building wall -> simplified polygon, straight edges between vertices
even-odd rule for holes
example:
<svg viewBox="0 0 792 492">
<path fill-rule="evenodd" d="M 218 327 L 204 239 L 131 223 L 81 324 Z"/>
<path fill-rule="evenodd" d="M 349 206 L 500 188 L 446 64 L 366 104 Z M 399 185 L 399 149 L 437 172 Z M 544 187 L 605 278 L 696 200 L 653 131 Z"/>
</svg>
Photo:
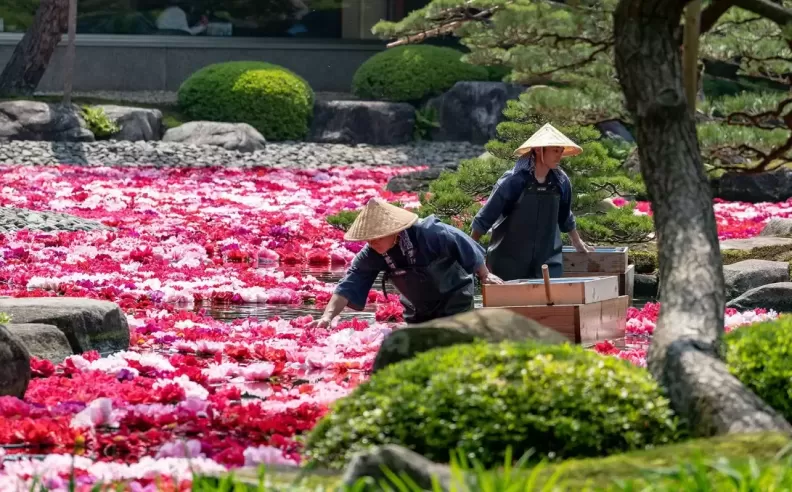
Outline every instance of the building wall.
<svg viewBox="0 0 792 492">
<path fill-rule="evenodd" d="M 361 63 L 384 48 L 384 43 L 377 41 L 348 41 L 332 39 L 303 40 L 276 38 L 195 37 L 124 35 L 100 35 L 78 34 L 76 40 L 76 60 L 74 91 L 110 90 L 115 91 L 175 91 L 189 75 L 208 64 L 238 60 L 256 60 L 274 63 L 292 70 L 306 79 L 316 91 L 348 92 L 354 72 Z M 65 50 L 65 41 L 59 47 L 39 87 L 40 91 L 58 91 L 62 89 L 63 57 Z M 1 33 L 0 38 L 0 67 L 5 66 L 22 35 L 18 33 Z"/>
</svg>

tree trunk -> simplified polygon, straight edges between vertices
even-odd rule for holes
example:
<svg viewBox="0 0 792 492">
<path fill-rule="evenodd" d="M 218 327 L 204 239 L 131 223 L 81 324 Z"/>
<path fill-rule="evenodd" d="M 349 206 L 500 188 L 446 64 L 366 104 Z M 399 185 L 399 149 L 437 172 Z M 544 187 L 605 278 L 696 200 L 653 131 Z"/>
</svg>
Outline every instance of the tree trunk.
<svg viewBox="0 0 792 492">
<path fill-rule="evenodd" d="M 72 96 L 76 49 L 75 42 L 76 32 L 77 0 L 69 0 L 68 15 L 68 40 L 67 49 L 64 66 L 64 82 L 63 105 L 70 105 Z"/>
<path fill-rule="evenodd" d="M 679 37 L 680 21 L 686 0 L 621 0 L 614 16 L 616 68 L 629 110 L 634 118 L 642 173 L 652 205 L 658 242 L 660 277 L 663 286 L 662 307 L 648 355 L 649 370 L 666 389 L 676 413 L 689 420 L 693 432 L 698 435 L 706 435 L 774 429 L 792 431 L 788 423 L 730 373 L 721 358 L 723 350 L 725 287 L 711 192 L 701 161 L 693 113 L 689 109 L 683 84 Z"/>
<path fill-rule="evenodd" d="M 14 51 L 11 58 L 0 76 L 0 94 L 11 95 L 32 95 L 35 91 L 61 38 L 67 26 L 68 0 L 41 0 L 32 25 Z"/>
</svg>

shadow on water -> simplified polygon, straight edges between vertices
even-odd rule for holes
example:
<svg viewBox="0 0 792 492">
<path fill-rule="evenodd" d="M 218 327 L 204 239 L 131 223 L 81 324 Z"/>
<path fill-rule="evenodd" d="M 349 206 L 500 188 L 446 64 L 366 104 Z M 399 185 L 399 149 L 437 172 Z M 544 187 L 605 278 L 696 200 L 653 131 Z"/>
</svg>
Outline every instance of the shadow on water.
<svg viewBox="0 0 792 492">
<path fill-rule="evenodd" d="M 218 320 L 229 320 L 252 317 L 263 320 L 277 316 L 283 319 L 289 319 L 309 315 L 315 317 L 320 317 L 324 309 L 308 305 L 234 304 L 230 304 L 222 306 L 214 306 L 206 313 Z M 345 272 L 345 267 L 309 267 L 296 268 L 282 267 L 261 267 L 267 273 L 297 273 L 304 277 L 310 275 L 320 281 L 332 284 L 337 283 L 343 276 Z M 364 311 L 360 312 L 346 310 L 341 314 L 340 319 L 357 318 L 374 321 L 376 306 L 368 305 Z M 639 299 L 635 298 L 632 303 L 633 307 L 641 308 L 648 302 L 655 302 L 654 299 L 643 298 Z M 474 300 L 476 309 L 482 307 L 482 299 L 479 286 Z M 395 288 L 390 282 L 386 282 L 386 289 L 389 294 L 398 293 Z M 382 290 L 381 274 L 376 280 L 373 289 Z"/>
</svg>

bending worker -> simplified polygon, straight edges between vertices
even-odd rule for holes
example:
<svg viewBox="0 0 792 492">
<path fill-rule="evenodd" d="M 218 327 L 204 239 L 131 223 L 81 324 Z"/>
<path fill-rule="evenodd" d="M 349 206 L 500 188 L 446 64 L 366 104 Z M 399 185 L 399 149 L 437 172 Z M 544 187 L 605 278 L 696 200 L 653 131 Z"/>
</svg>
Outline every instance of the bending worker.
<svg viewBox="0 0 792 492">
<path fill-rule="evenodd" d="M 401 301 L 404 306 L 404 318 L 407 323 L 419 323 L 472 310 L 474 297 L 473 273 L 484 283 L 502 283 L 500 279 L 490 273 L 485 264 L 484 249 L 463 232 L 439 221 L 433 215 L 419 221 L 416 214 L 392 205 L 378 198 L 373 198 L 368 202 L 345 235 L 346 241 L 364 241 L 368 243 L 355 257 L 345 276 L 338 285 L 320 320 L 312 322 L 310 326 L 328 327 L 333 319 L 347 306 L 359 311 L 365 307 L 369 292 L 380 272 L 384 272 L 401 294 Z"/>
<path fill-rule="evenodd" d="M 561 277 L 563 272 L 561 232 L 567 232 L 575 248 L 578 252 L 594 251 L 579 237 L 574 216 L 571 210 L 572 190 L 569 178 L 558 166 L 561 158 L 580 154 L 582 149 L 550 124 L 546 124 L 514 152 L 518 158 L 514 167 L 503 174 L 496 184 L 487 202 L 479 211 L 472 223 L 472 238 L 477 241 L 492 228 L 492 232 L 487 261 L 490 270 L 505 281 L 519 279 L 542 278 L 542 264 L 547 264 L 551 277 Z"/>
</svg>

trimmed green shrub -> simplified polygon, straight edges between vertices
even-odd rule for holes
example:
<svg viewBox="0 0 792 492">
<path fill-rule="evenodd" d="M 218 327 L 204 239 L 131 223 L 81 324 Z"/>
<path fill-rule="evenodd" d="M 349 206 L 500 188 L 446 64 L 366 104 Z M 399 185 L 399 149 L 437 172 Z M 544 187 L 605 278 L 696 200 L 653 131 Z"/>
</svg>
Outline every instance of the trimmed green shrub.
<svg viewBox="0 0 792 492">
<path fill-rule="evenodd" d="M 727 347 L 727 361 L 730 371 L 748 387 L 772 407 L 782 414 L 788 421 L 792 422 L 792 359 L 792 318 L 783 317 L 775 321 L 762 323 L 734 330 L 725 336 Z"/>
<path fill-rule="evenodd" d="M 458 81 L 482 81 L 490 79 L 490 74 L 486 68 L 465 63 L 461 59 L 463 53 L 451 48 L 423 45 L 409 45 L 386 50 L 371 57 L 359 67 L 353 77 L 352 90 L 355 95 L 364 99 L 368 99 L 403 102 L 419 102 L 442 93 L 449 89 Z"/>
<path fill-rule="evenodd" d="M 313 113 L 314 93 L 308 83 L 298 75 L 280 66 L 263 62 L 242 61 L 209 65 L 196 72 L 181 85 L 178 94 L 178 102 L 181 109 L 190 119 L 229 122 L 247 123 L 256 128 L 267 140 L 302 140 L 307 134 Z"/>
<path fill-rule="evenodd" d="M 489 466 L 501 465 L 510 445 L 516 458 L 533 448 L 537 458 L 552 457 L 598 456 L 673 442 L 680 437 L 677 421 L 659 387 L 647 371 L 617 358 L 601 356 L 578 346 L 568 344 L 552 346 L 531 342 L 513 343 L 506 342 L 499 344 L 478 343 L 432 350 L 379 371 L 347 397 L 336 402 L 331 411 L 316 427 L 307 440 L 308 457 L 314 464 L 340 468 L 353 454 L 371 446 L 391 443 L 403 445 L 435 461 L 448 462 L 450 450 L 457 449 Z"/>
</svg>

